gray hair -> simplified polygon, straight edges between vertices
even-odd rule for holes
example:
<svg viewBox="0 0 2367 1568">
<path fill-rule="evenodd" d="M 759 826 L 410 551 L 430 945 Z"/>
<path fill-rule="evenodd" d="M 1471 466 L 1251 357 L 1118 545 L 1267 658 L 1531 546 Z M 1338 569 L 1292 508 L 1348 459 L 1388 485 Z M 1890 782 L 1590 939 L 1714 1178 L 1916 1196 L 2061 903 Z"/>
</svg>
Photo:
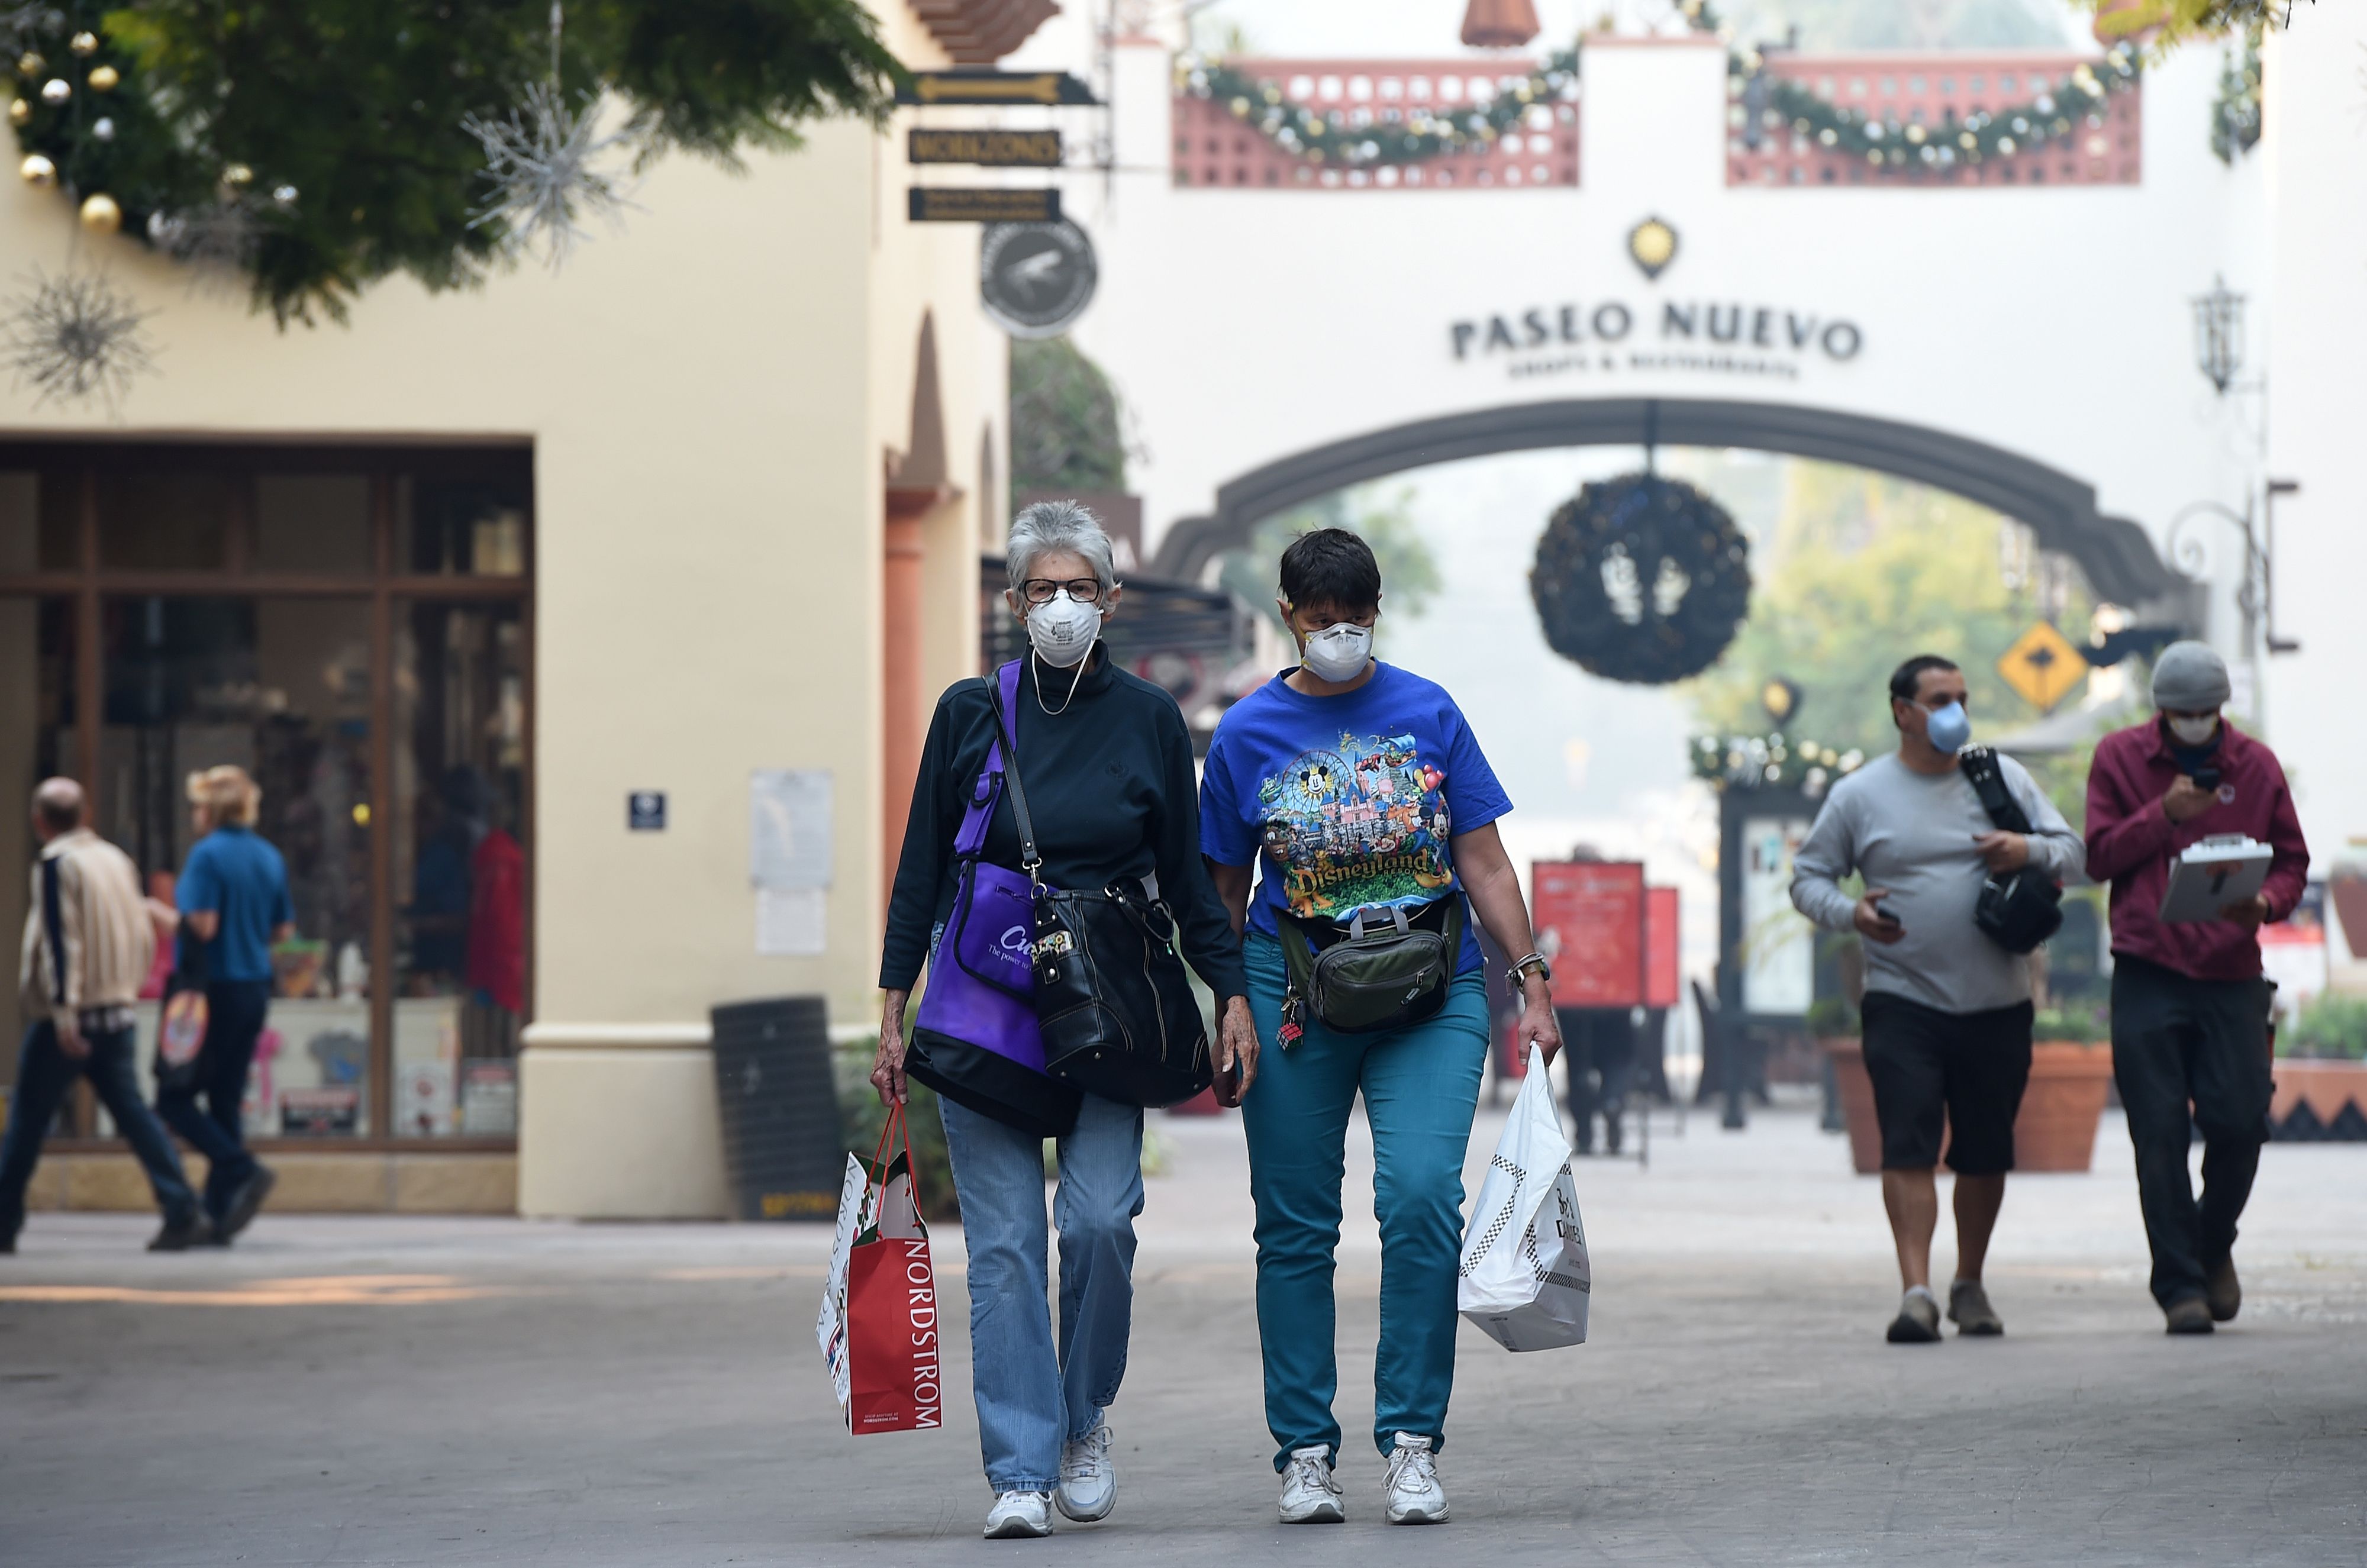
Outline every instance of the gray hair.
<svg viewBox="0 0 2367 1568">
<path fill-rule="evenodd" d="M 1100 523 L 1089 510 L 1074 501 L 1046 501 L 1027 506 L 1014 519 L 1006 551 L 1009 583 L 1014 592 L 1020 590 L 1039 558 L 1048 553 L 1073 553 L 1084 558 L 1105 592 L 1117 584 L 1112 542 Z"/>
</svg>

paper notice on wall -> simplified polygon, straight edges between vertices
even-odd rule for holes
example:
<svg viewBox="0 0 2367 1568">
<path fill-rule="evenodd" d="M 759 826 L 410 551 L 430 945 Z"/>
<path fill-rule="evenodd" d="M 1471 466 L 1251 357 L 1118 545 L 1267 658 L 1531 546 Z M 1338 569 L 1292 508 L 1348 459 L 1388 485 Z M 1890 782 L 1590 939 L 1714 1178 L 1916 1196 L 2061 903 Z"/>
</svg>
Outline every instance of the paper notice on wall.
<svg viewBox="0 0 2367 1568">
<path fill-rule="evenodd" d="M 831 886 L 832 878 L 832 778 L 827 770 L 755 770 L 751 776 L 750 879 L 753 886 L 771 890 L 820 890 Z"/>
<path fill-rule="evenodd" d="M 759 887 L 756 891 L 756 952 L 761 956 L 819 956 L 826 948 L 826 896 L 821 889 Z"/>
</svg>

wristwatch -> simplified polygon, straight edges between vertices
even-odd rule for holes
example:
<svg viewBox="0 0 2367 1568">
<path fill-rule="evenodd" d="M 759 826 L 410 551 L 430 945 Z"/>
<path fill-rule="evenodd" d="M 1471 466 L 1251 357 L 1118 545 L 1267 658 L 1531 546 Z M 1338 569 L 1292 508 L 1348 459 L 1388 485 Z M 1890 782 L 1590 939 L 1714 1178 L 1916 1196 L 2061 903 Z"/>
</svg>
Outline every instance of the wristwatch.
<svg viewBox="0 0 2367 1568">
<path fill-rule="evenodd" d="M 1534 952 L 1513 963 L 1509 972 L 1514 989 L 1519 989 L 1524 985 L 1526 973 L 1534 968 L 1549 985 L 1553 976 L 1550 964 L 1541 953 Z"/>
</svg>

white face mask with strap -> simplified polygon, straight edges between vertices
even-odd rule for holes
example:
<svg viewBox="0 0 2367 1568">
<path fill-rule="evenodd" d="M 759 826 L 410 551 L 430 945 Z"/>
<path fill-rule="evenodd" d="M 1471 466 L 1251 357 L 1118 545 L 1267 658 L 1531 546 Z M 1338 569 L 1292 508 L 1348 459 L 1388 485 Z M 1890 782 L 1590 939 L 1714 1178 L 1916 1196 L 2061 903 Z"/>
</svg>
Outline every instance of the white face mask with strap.
<svg viewBox="0 0 2367 1568">
<path fill-rule="evenodd" d="M 1031 607 L 1025 622 L 1034 650 L 1047 663 L 1062 670 L 1079 664 L 1089 653 L 1097 638 L 1103 619 L 1102 609 L 1072 599 L 1063 588 L 1049 602 Z"/>
<path fill-rule="evenodd" d="M 2165 716 L 2168 726 L 2173 737 L 2182 745 L 2195 747 L 2206 745 L 2219 729 L 2219 717 L 2215 712 L 2208 716 Z"/>
<path fill-rule="evenodd" d="M 1308 636 L 1303 646 L 1302 664 L 1314 677 L 1338 684 L 1353 680 L 1362 673 L 1371 656 L 1374 638 L 1374 627 L 1341 623 Z"/>
</svg>

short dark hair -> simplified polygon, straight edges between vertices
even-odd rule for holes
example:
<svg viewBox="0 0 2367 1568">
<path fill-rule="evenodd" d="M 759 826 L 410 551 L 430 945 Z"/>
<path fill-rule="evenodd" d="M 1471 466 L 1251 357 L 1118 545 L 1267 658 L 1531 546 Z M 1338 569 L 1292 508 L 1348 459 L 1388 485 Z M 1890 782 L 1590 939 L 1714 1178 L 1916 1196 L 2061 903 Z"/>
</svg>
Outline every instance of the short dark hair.
<svg viewBox="0 0 2367 1568">
<path fill-rule="evenodd" d="M 1920 675 L 1933 670 L 1954 671 L 1961 669 L 1955 662 L 1937 654 L 1920 654 L 1908 660 L 1898 666 L 1890 678 L 1889 690 L 1893 699 L 1913 702 L 1919 694 Z"/>
<path fill-rule="evenodd" d="M 1382 585 L 1378 564 L 1369 546 L 1358 536 L 1343 528 L 1325 527 L 1299 536 L 1282 552 L 1278 582 L 1283 598 L 1295 608 L 1322 606 L 1348 614 L 1377 609 Z"/>
</svg>

